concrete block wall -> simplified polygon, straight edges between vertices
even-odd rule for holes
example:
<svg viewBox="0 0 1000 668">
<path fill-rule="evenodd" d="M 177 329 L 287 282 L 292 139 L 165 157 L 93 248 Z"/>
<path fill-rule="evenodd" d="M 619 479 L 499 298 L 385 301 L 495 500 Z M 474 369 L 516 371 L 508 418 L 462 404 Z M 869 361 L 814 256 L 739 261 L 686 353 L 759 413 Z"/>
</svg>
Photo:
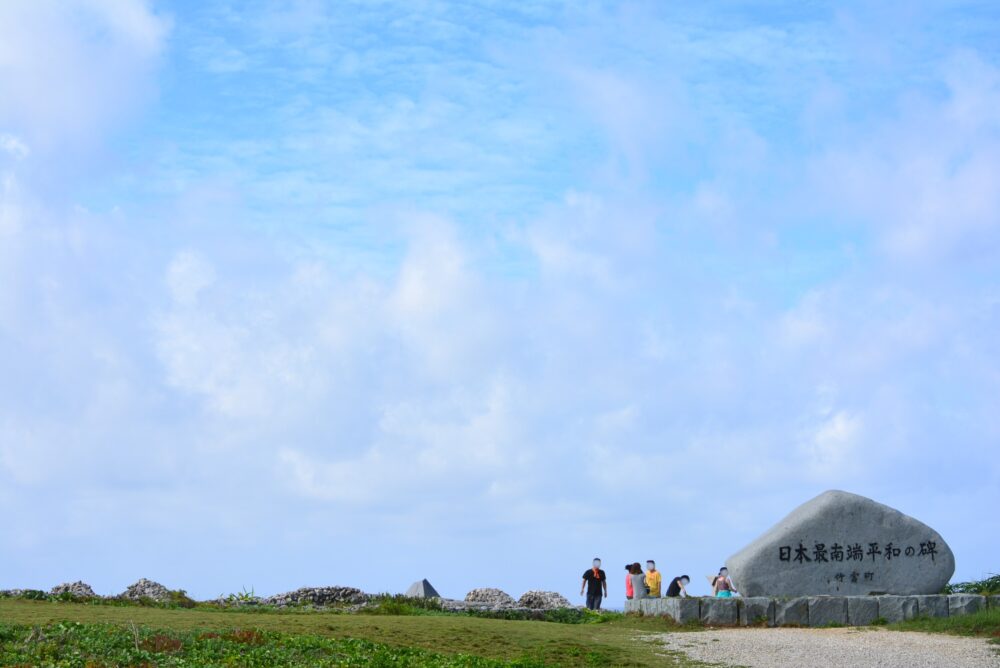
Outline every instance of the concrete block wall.
<svg viewBox="0 0 1000 668">
<path fill-rule="evenodd" d="M 989 597 L 976 595 L 957 594 L 949 595 L 840 597 L 834 596 L 801 597 L 788 599 L 763 597 L 733 598 L 655 598 L 626 601 L 625 612 L 650 616 L 666 616 L 681 624 L 699 622 L 709 626 L 725 626 L 750 625 L 818 627 L 834 625 L 865 626 L 882 619 L 890 623 L 921 617 L 947 617 L 973 613 L 988 607 L 1000 608 L 1000 596 Z"/>
</svg>

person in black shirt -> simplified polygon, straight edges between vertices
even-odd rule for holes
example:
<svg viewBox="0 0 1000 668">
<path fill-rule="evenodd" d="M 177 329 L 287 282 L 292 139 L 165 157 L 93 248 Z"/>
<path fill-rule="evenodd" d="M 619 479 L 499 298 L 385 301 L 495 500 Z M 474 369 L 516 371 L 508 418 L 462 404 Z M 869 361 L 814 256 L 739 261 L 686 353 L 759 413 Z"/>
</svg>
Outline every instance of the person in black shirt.
<svg viewBox="0 0 1000 668">
<path fill-rule="evenodd" d="M 667 589 L 666 596 L 669 597 L 687 597 L 686 585 L 690 583 L 690 578 L 686 575 L 681 575 L 683 576 L 673 578 L 673 579 Z"/>
<path fill-rule="evenodd" d="M 598 558 L 593 559 L 593 567 L 583 574 L 583 580 L 581 586 L 581 596 L 584 592 L 584 588 L 586 588 L 586 608 L 593 610 L 600 610 L 603 589 L 603 596 L 607 598 L 607 582 L 605 573 L 600 567 L 602 561 Z"/>
</svg>

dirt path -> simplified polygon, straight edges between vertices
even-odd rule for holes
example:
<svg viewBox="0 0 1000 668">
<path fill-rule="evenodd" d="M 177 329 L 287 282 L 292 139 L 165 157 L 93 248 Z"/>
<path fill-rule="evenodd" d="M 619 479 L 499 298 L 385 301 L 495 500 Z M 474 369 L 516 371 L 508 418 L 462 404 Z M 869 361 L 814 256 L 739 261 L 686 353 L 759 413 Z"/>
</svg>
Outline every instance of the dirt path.
<svg viewBox="0 0 1000 668">
<path fill-rule="evenodd" d="M 911 668 L 915 666 L 947 666 L 951 668 L 1000 667 L 1000 645 L 990 643 L 986 640 L 935 634 L 852 628 L 822 629 L 732 629 L 685 633 L 659 634 L 647 638 L 661 642 L 666 649 L 682 652 L 692 659 L 727 666 L 744 666 L 748 668 L 829 668 L 833 666 L 853 666 L 879 668 Z"/>
</svg>

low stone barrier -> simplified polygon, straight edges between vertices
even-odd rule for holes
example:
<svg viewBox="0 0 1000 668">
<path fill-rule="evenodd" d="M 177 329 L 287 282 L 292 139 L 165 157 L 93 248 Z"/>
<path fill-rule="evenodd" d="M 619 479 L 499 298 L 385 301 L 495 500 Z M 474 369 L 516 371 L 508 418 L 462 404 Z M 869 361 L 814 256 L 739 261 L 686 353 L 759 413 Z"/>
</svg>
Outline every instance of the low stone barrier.
<svg viewBox="0 0 1000 668">
<path fill-rule="evenodd" d="M 946 617 L 970 614 L 989 607 L 1000 609 L 1000 596 L 986 596 L 963 594 L 950 595 L 878 596 L 820 596 L 789 598 L 749 597 L 722 598 L 700 597 L 676 598 L 651 598 L 625 601 L 625 612 L 650 616 L 666 616 L 681 624 L 699 622 L 711 626 L 790 626 L 811 627 L 834 626 L 865 626 L 881 620 L 891 623 L 922 617 Z"/>
</svg>

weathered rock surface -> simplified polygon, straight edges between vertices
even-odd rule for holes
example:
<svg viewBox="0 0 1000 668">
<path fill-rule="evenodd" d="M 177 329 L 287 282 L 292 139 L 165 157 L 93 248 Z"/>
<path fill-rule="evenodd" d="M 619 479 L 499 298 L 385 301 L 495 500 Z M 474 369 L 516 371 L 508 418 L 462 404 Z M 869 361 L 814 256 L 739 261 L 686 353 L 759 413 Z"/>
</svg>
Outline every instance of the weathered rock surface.
<svg viewBox="0 0 1000 668">
<path fill-rule="evenodd" d="M 147 579 L 143 578 L 129 586 L 119 597 L 124 599 L 135 600 L 139 600 L 145 598 L 160 602 L 170 601 L 170 591 L 163 585 Z"/>
<path fill-rule="evenodd" d="M 986 596 L 967 594 L 957 594 L 948 596 L 949 602 L 949 616 L 954 616 L 974 613 L 986 607 Z"/>
<path fill-rule="evenodd" d="M 878 599 L 875 597 L 849 597 L 847 600 L 848 624 L 854 626 L 867 626 L 873 623 L 879 616 L 879 610 Z"/>
<path fill-rule="evenodd" d="M 283 607 L 310 604 L 316 606 L 325 606 L 359 604 L 367 600 L 367 595 L 359 589 L 351 587 L 332 586 L 330 587 L 306 587 L 290 592 L 275 595 L 262 599 L 262 604 Z"/>
<path fill-rule="evenodd" d="M 566 608 L 572 607 L 572 604 L 564 597 L 560 594 L 555 592 L 539 591 L 533 590 L 527 592 L 521 596 L 517 603 L 519 607 L 531 609 L 540 609 L 544 610 Z"/>
<path fill-rule="evenodd" d="M 889 507 L 862 496 L 840 491 L 828 491 L 803 504 L 749 545 L 725 561 L 736 588 L 745 596 L 777 596 L 899 594 L 937 594 L 954 574 L 954 555 L 939 533 L 917 520 Z"/>
<path fill-rule="evenodd" d="M 744 597 L 736 599 L 741 604 L 739 624 L 746 626 L 774 626 L 774 615 L 775 605 L 772 599 L 765 597 Z"/>
<path fill-rule="evenodd" d="M 468 592 L 465 598 L 465 602 L 484 604 L 493 609 L 500 609 L 517 607 L 517 603 L 513 597 L 499 589 L 491 588 L 477 588 Z"/>
<path fill-rule="evenodd" d="M 427 579 L 423 579 L 412 584 L 408 589 L 405 594 L 407 597 L 418 598 L 441 598 L 440 594 L 436 590 Z"/>
<path fill-rule="evenodd" d="M 804 627 L 809 625 L 808 610 L 808 598 L 796 598 L 787 600 L 779 600 L 775 601 L 775 626 L 799 626 Z"/>
<path fill-rule="evenodd" d="M 918 615 L 918 602 L 916 597 L 898 596 L 891 595 L 887 596 L 878 596 L 879 617 L 890 623 L 895 623 L 908 620 L 913 619 Z"/>
<path fill-rule="evenodd" d="M 737 624 L 738 616 L 738 606 L 737 599 L 733 598 L 703 598 L 700 603 L 700 618 L 703 623 L 710 626 L 732 626 Z"/>
<path fill-rule="evenodd" d="M 808 610 L 809 626 L 814 627 L 819 627 L 835 625 L 844 625 L 848 622 L 847 597 L 817 596 L 808 598 Z"/>
<path fill-rule="evenodd" d="M 917 612 L 920 617 L 927 617 L 936 618 L 949 617 L 949 600 L 947 595 L 924 595 L 916 597 L 917 603 Z"/>
<path fill-rule="evenodd" d="M 50 590 L 50 594 L 56 596 L 65 594 L 69 594 L 75 597 L 84 598 L 95 598 L 97 596 L 91 587 L 87 584 L 81 581 L 70 583 L 65 583 L 55 586 Z"/>
<path fill-rule="evenodd" d="M 695 598 L 650 598 L 625 600 L 625 613 L 640 613 L 647 616 L 666 616 L 681 624 L 700 620 L 701 602 L 705 599 Z"/>
</svg>

